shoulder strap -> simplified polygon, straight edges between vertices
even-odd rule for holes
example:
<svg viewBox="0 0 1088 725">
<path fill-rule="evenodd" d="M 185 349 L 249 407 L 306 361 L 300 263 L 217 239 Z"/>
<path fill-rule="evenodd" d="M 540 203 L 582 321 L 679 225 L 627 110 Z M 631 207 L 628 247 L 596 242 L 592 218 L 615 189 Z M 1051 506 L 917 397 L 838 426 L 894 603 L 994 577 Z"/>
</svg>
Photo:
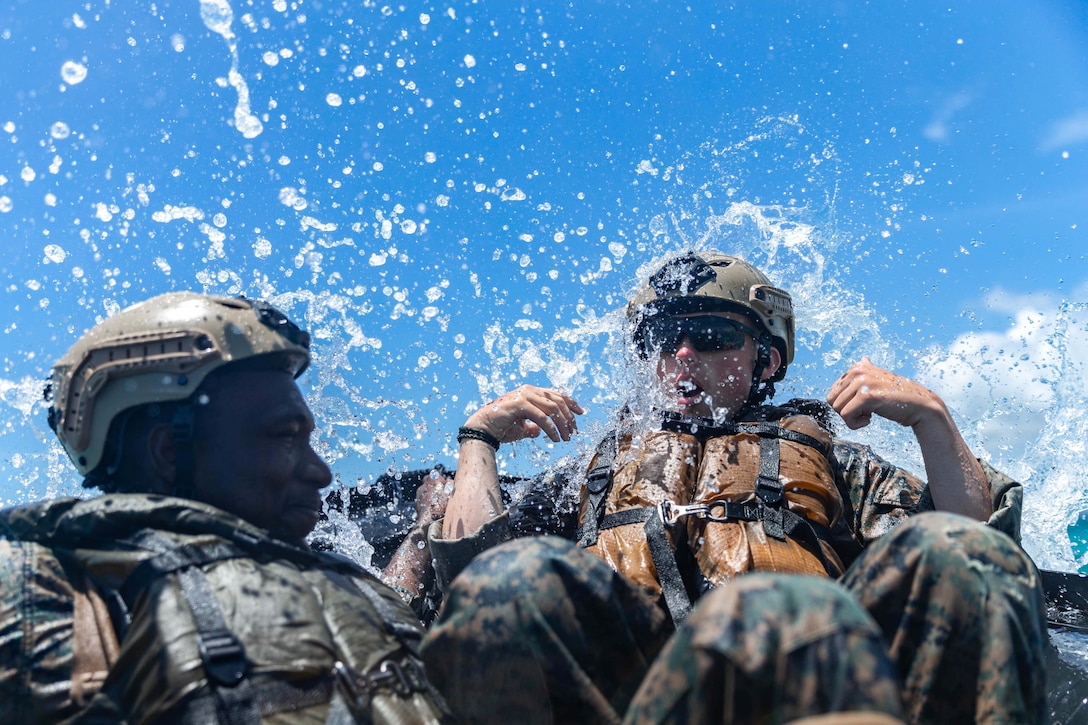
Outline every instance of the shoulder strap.
<svg viewBox="0 0 1088 725">
<path fill-rule="evenodd" d="M 249 665 L 242 642 L 228 629 L 219 604 L 200 564 L 232 557 L 209 558 L 202 563 L 199 556 L 192 556 L 194 547 L 179 546 L 162 534 L 148 529 L 128 538 L 129 542 L 140 548 L 154 552 L 158 555 L 148 561 L 159 561 L 163 572 L 176 571 L 182 593 L 190 608 L 197 631 L 199 650 L 211 691 L 195 698 L 192 712 L 199 720 L 227 725 L 260 725 L 260 712 L 251 681 L 247 676 Z M 126 581 L 124 589 L 130 590 L 130 583 Z"/>
<path fill-rule="evenodd" d="M 428 696 L 445 721 L 452 718 L 451 712 L 444 698 L 425 676 L 418 648 L 422 635 L 420 628 L 405 621 L 397 615 L 390 604 L 375 589 L 371 582 L 359 576 L 351 576 L 352 581 L 377 612 L 387 632 L 397 640 L 408 654 L 406 666 L 401 665 L 401 671 L 397 675 L 405 685 L 403 694 L 409 694 L 413 690 L 423 692 Z M 389 670 L 395 671 L 395 663 L 388 665 L 383 662 L 379 669 L 384 673 Z M 337 669 L 338 678 L 343 678 L 345 669 L 340 663 Z M 406 672 L 412 676 L 406 677 Z"/>
<path fill-rule="evenodd" d="M 586 475 L 586 484 L 588 495 L 588 503 L 584 519 L 580 524 L 577 535 L 580 546 L 587 547 L 596 544 L 601 521 L 604 511 L 604 502 L 612 485 L 612 470 L 615 459 L 618 454 L 618 431 L 613 431 L 606 436 L 598 446 L 596 464 Z"/>
</svg>

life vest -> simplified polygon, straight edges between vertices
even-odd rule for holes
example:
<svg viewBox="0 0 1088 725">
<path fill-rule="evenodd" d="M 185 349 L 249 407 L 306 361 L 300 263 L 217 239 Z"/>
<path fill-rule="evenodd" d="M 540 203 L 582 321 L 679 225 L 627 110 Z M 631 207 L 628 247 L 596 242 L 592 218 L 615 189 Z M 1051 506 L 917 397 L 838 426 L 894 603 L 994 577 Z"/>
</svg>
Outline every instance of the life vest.
<svg viewBox="0 0 1088 725">
<path fill-rule="evenodd" d="M 443 722 L 444 704 L 425 678 L 417 652 L 421 629 L 398 596 L 349 559 L 288 544 L 218 509 L 188 500 L 138 494 L 114 494 L 84 501 L 66 499 L 0 512 L 0 559 L 0 631 L 21 635 L 0 639 L 0 712 L 6 722 L 69 718 L 136 723 Z"/>
<path fill-rule="evenodd" d="M 827 532 L 842 514 L 843 504 L 828 457 L 831 449 L 831 437 L 811 416 L 792 415 L 773 422 L 744 422 L 718 427 L 697 437 L 676 424 L 635 438 L 629 433 L 606 439 L 592 462 L 581 495 L 579 541 L 588 551 L 604 559 L 614 569 L 653 592 L 661 592 L 677 624 L 688 613 L 692 597 L 748 571 L 768 571 L 840 576 L 844 565 L 827 540 Z M 683 571 L 697 569 L 697 581 Z"/>
</svg>

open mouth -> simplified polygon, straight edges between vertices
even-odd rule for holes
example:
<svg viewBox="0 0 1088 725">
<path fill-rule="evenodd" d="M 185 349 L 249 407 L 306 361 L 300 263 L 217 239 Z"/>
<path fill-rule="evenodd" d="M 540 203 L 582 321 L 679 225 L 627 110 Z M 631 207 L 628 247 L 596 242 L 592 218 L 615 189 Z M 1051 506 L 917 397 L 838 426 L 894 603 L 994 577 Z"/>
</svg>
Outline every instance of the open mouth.
<svg viewBox="0 0 1088 725">
<path fill-rule="evenodd" d="M 676 393 L 681 402 L 691 401 L 703 394 L 703 388 L 690 379 L 683 379 L 676 382 Z"/>
</svg>

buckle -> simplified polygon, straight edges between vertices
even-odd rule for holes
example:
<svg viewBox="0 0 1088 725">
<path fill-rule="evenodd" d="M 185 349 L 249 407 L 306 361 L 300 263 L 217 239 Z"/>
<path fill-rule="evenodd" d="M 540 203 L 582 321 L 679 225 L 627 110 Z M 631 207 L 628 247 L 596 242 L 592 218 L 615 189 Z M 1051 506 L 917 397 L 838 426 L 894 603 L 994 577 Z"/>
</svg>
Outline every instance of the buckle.
<svg viewBox="0 0 1088 725">
<path fill-rule="evenodd" d="M 611 478 L 611 466 L 598 466 L 590 471 L 586 477 L 586 486 L 588 491 L 593 494 L 598 494 L 605 490 Z"/>
<path fill-rule="evenodd" d="M 385 689 L 402 698 L 407 698 L 414 692 L 428 692 L 428 684 L 421 664 L 410 657 L 401 662 L 391 659 L 383 660 L 375 669 L 364 675 L 357 675 L 341 662 L 334 664 L 334 673 L 338 681 L 356 706 L 364 709 L 368 707 L 374 693 L 379 690 Z"/>
<path fill-rule="evenodd" d="M 356 678 L 340 660 L 334 664 L 333 673 L 337 683 L 346 697 L 349 708 L 357 717 L 361 713 L 368 713 L 370 705 L 370 694 L 368 689 L 359 689 Z"/>
<path fill-rule="evenodd" d="M 200 636 L 198 642 L 199 650 L 204 667 L 209 679 L 222 686 L 233 687 L 239 684 L 245 675 L 248 664 L 243 645 L 234 634 L 226 630 L 218 630 Z"/>
<path fill-rule="evenodd" d="M 678 504 L 670 500 L 666 499 L 659 504 L 659 512 L 662 519 L 666 526 L 672 527 L 682 518 L 695 515 L 697 516 L 705 512 L 707 506 L 700 504 L 692 504 L 686 505 Z"/>
</svg>

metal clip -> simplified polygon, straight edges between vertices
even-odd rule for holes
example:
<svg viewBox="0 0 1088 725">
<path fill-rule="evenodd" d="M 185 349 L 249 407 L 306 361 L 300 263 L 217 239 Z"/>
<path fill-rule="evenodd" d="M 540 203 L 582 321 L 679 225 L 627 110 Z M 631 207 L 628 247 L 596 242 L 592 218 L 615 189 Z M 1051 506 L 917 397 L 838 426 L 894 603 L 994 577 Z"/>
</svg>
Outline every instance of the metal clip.
<svg viewBox="0 0 1088 725">
<path fill-rule="evenodd" d="M 708 504 L 695 504 L 681 505 L 666 499 L 659 504 L 659 508 L 662 520 L 667 526 L 672 527 L 682 518 L 692 516 L 716 522 L 726 522 L 732 519 L 728 514 L 728 501 L 715 501 Z"/>
<path fill-rule="evenodd" d="M 706 512 L 706 506 L 702 504 L 693 504 L 685 505 L 679 504 L 667 499 L 662 501 L 659 505 L 660 514 L 663 522 L 668 526 L 673 526 L 682 518 L 689 516 L 698 516 Z"/>
<path fill-rule="evenodd" d="M 359 688 L 354 676 L 342 662 L 336 661 L 333 670 L 336 682 L 339 687 L 348 707 L 360 722 L 365 722 L 369 716 L 370 700 L 370 692 Z"/>
<path fill-rule="evenodd" d="M 719 522 L 726 522 L 732 519 L 728 514 L 728 501 L 715 501 L 705 505 L 706 509 L 705 518 L 710 521 Z"/>
</svg>

